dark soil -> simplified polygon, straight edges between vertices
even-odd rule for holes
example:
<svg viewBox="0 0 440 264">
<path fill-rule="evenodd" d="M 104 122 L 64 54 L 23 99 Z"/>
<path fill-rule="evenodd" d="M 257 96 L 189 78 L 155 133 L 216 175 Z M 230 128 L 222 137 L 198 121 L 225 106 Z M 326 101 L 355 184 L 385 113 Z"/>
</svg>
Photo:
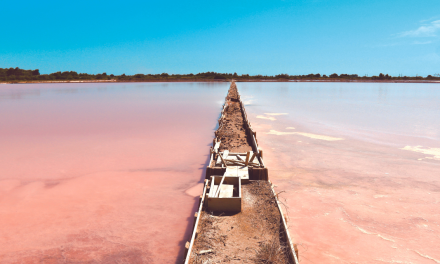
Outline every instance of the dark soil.
<svg viewBox="0 0 440 264">
<path fill-rule="evenodd" d="M 226 99 L 228 100 L 237 101 L 239 100 L 238 94 L 238 90 L 236 84 L 234 83 L 232 83 L 230 89 L 228 90 L 228 94 Z"/>
<path fill-rule="evenodd" d="M 240 104 L 238 101 L 238 93 L 235 84 L 229 89 L 227 100 L 228 107 L 225 113 L 223 121 L 223 125 L 218 129 L 217 134 L 221 141 L 220 147 L 220 151 L 228 150 L 235 153 L 237 152 L 244 153 L 248 151 L 252 151 L 251 142 L 251 138 L 249 138 L 246 132 L 245 123 L 242 113 Z"/>
<path fill-rule="evenodd" d="M 224 262 L 233 263 L 288 263 L 288 258 L 285 252 L 286 247 L 280 241 L 280 232 L 281 218 L 275 198 L 272 193 L 270 183 L 266 181 L 254 181 L 250 183 L 242 186 L 242 211 L 236 214 L 230 215 L 217 215 L 206 211 L 206 207 L 202 212 L 199 224 L 197 237 L 193 246 L 190 262 L 194 264 L 205 263 L 220 263 Z"/>
</svg>

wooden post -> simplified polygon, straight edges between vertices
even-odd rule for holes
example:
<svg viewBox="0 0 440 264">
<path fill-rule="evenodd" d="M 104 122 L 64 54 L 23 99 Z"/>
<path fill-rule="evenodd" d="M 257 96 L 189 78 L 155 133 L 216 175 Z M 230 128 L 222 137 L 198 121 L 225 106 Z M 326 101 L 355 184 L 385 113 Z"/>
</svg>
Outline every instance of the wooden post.
<svg viewBox="0 0 440 264">
<path fill-rule="evenodd" d="M 294 244 L 294 249 L 296 257 L 299 258 L 299 254 L 297 244 Z"/>
<path fill-rule="evenodd" d="M 190 245 L 190 244 L 191 243 L 187 241 L 185 244 L 185 255 L 187 256 L 189 252 L 188 253 Z"/>
<path fill-rule="evenodd" d="M 245 166 L 248 166 L 250 156 L 250 152 L 248 151 L 246 155 Z"/>
</svg>

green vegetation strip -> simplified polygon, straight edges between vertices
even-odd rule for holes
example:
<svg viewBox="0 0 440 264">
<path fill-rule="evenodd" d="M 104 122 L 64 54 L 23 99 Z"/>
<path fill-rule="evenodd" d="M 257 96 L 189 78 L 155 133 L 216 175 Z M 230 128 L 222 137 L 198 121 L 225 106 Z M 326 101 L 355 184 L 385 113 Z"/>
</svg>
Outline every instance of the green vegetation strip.
<svg viewBox="0 0 440 264">
<path fill-rule="evenodd" d="M 319 74 L 297 75 L 280 74 L 272 76 L 268 75 L 255 75 L 231 73 L 206 72 L 194 74 L 170 74 L 166 73 L 156 74 L 140 74 L 128 75 L 124 74 L 118 75 L 103 73 L 96 74 L 80 73 L 73 71 L 58 72 L 47 74 L 40 74 L 39 69 L 31 70 L 26 70 L 17 68 L 0 68 L 0 82 L 6 82 L 10 83 L 27 82 L 74 81 L 118 81 L 122 82 L 127 81 L 224 81 L 232 79 L 239 81 L 299 81 L 303 80 L 320 81 L 405 81 L 409 80 L 416 81 L 440 81 L 440 74 L 424 76 L 392 76 L 380 73 L 378 76 L 360 76 L 356 74 L 341 74 L 339 75 L 335 73 L 328 76 Z"/>
</svg>

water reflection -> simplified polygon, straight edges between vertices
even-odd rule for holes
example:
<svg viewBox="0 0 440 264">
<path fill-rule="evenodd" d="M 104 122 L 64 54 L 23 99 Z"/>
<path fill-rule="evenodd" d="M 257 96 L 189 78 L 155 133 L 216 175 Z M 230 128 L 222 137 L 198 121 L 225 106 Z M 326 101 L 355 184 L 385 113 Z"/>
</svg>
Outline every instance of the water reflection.
<svg viewBox="0 0 440 264">
<path fill-rule="evenodd" d="M 139 263 L 180 263 L 188 233 L 191 226 L 196 200 L 184 192 L 202 181 L 204 164 L 208 158 L 207 154 L 221 106 L 220 100 L 225 97 L 228 87 L 227 83 L 136 83 L 132 84 L 70 84 L 0 85 L 0 258 L 2 263 L 29 263 L 69 261 L 79 263 L 95 262 L 100 263 L 116 262 Z"/>
<path fill-rule="evenodd" d="M 252 96 L 256 103 L 247 107 L 247 112 L 254 129 L 258 132 L 259 143 L 265 151 L 265 162 L 270 169 L 271 180 L 278 186 L 278 191 L 285 190 L 284 194 L 290 217 L 290 231 L 299 247 L 301 263 L 440 263 L 440 252 L 435 245 L 440 243 L 440 219 L 437 211 L 440 198 L 440 181 L 437 174 L 440 169 L 440 122 L 440 84 L 310 83 L 289 83 L 289 94 L 276 88 L 279 83 L 266 83 L 265 89 L 253 88 L 253 83 L 239 83 L 238 87 L 243 96 Z M 275 121 L 256 118 L 268 112 L 289 114 L 277 116 Z M 341 138 L 345 140 L 329 140 Z"/>
</svg>

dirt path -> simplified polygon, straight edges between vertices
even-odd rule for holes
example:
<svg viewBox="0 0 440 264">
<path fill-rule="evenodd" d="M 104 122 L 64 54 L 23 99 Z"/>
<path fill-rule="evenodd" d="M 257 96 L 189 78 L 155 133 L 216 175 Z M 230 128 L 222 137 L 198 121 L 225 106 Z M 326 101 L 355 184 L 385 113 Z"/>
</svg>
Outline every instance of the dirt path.
<svg viewBox="0 0 440 264">
<path fill-rule="evenodd" d="M 233 214 L 217 213 L 210 212 L 204 204 L 200 215 L 196 238 L 192 249 L 189 263 L 195 264 L 224 263 L 263 263 L 282 264 L 289 263 L 289 258 L 286 254 L 288 247 L 281 242 L 282 218 L 272 191 L 271 183 L 267 181 L 250 181 L 250 183 L 241 185 L 241 211 Z M 221 138 L 220 151 L 226 150 L 243 153 L 252 150 L 246 131 L 237 89 L 234 82 L 228 92 L 227 101 L 228 106 L 224 114 L 223 125 L 217 131 L 217 136 Z"/>
<path fill-rule="evenodd" d="M 220 150 L 221 151 L 228 149 L 231 152 L 236 152 L 243 153 L 248 151 L 252 151 L 250 139 L 246 133 L 244 119 L 241 111 L 241 107 L 238 101 L 238 92 L 236 86 L 233 84 L 229 90 L 227 97 L 227 101 L 228 107 L 225 114 L 224 124 L 218 131 L 218 135 L 221 141 Z"/>
<path fill-rule="evenodd" d="M 220 214 L 220 215 L 204 211 L 202 212 L 198 235 L 193 248 L 193 257 L 190 263 L 220 263 L 224 262 L 233 263 L 287 263 L 284 250 L 287 246 L 280 244 L 280 216 L 275 199 L 272 194 L 270 183 L 266 181 L 255 181 L 242 186 L 242 212 L 231 215 Z M 266 261 L 270 258 L 270 262 Z"/>
</svg>

